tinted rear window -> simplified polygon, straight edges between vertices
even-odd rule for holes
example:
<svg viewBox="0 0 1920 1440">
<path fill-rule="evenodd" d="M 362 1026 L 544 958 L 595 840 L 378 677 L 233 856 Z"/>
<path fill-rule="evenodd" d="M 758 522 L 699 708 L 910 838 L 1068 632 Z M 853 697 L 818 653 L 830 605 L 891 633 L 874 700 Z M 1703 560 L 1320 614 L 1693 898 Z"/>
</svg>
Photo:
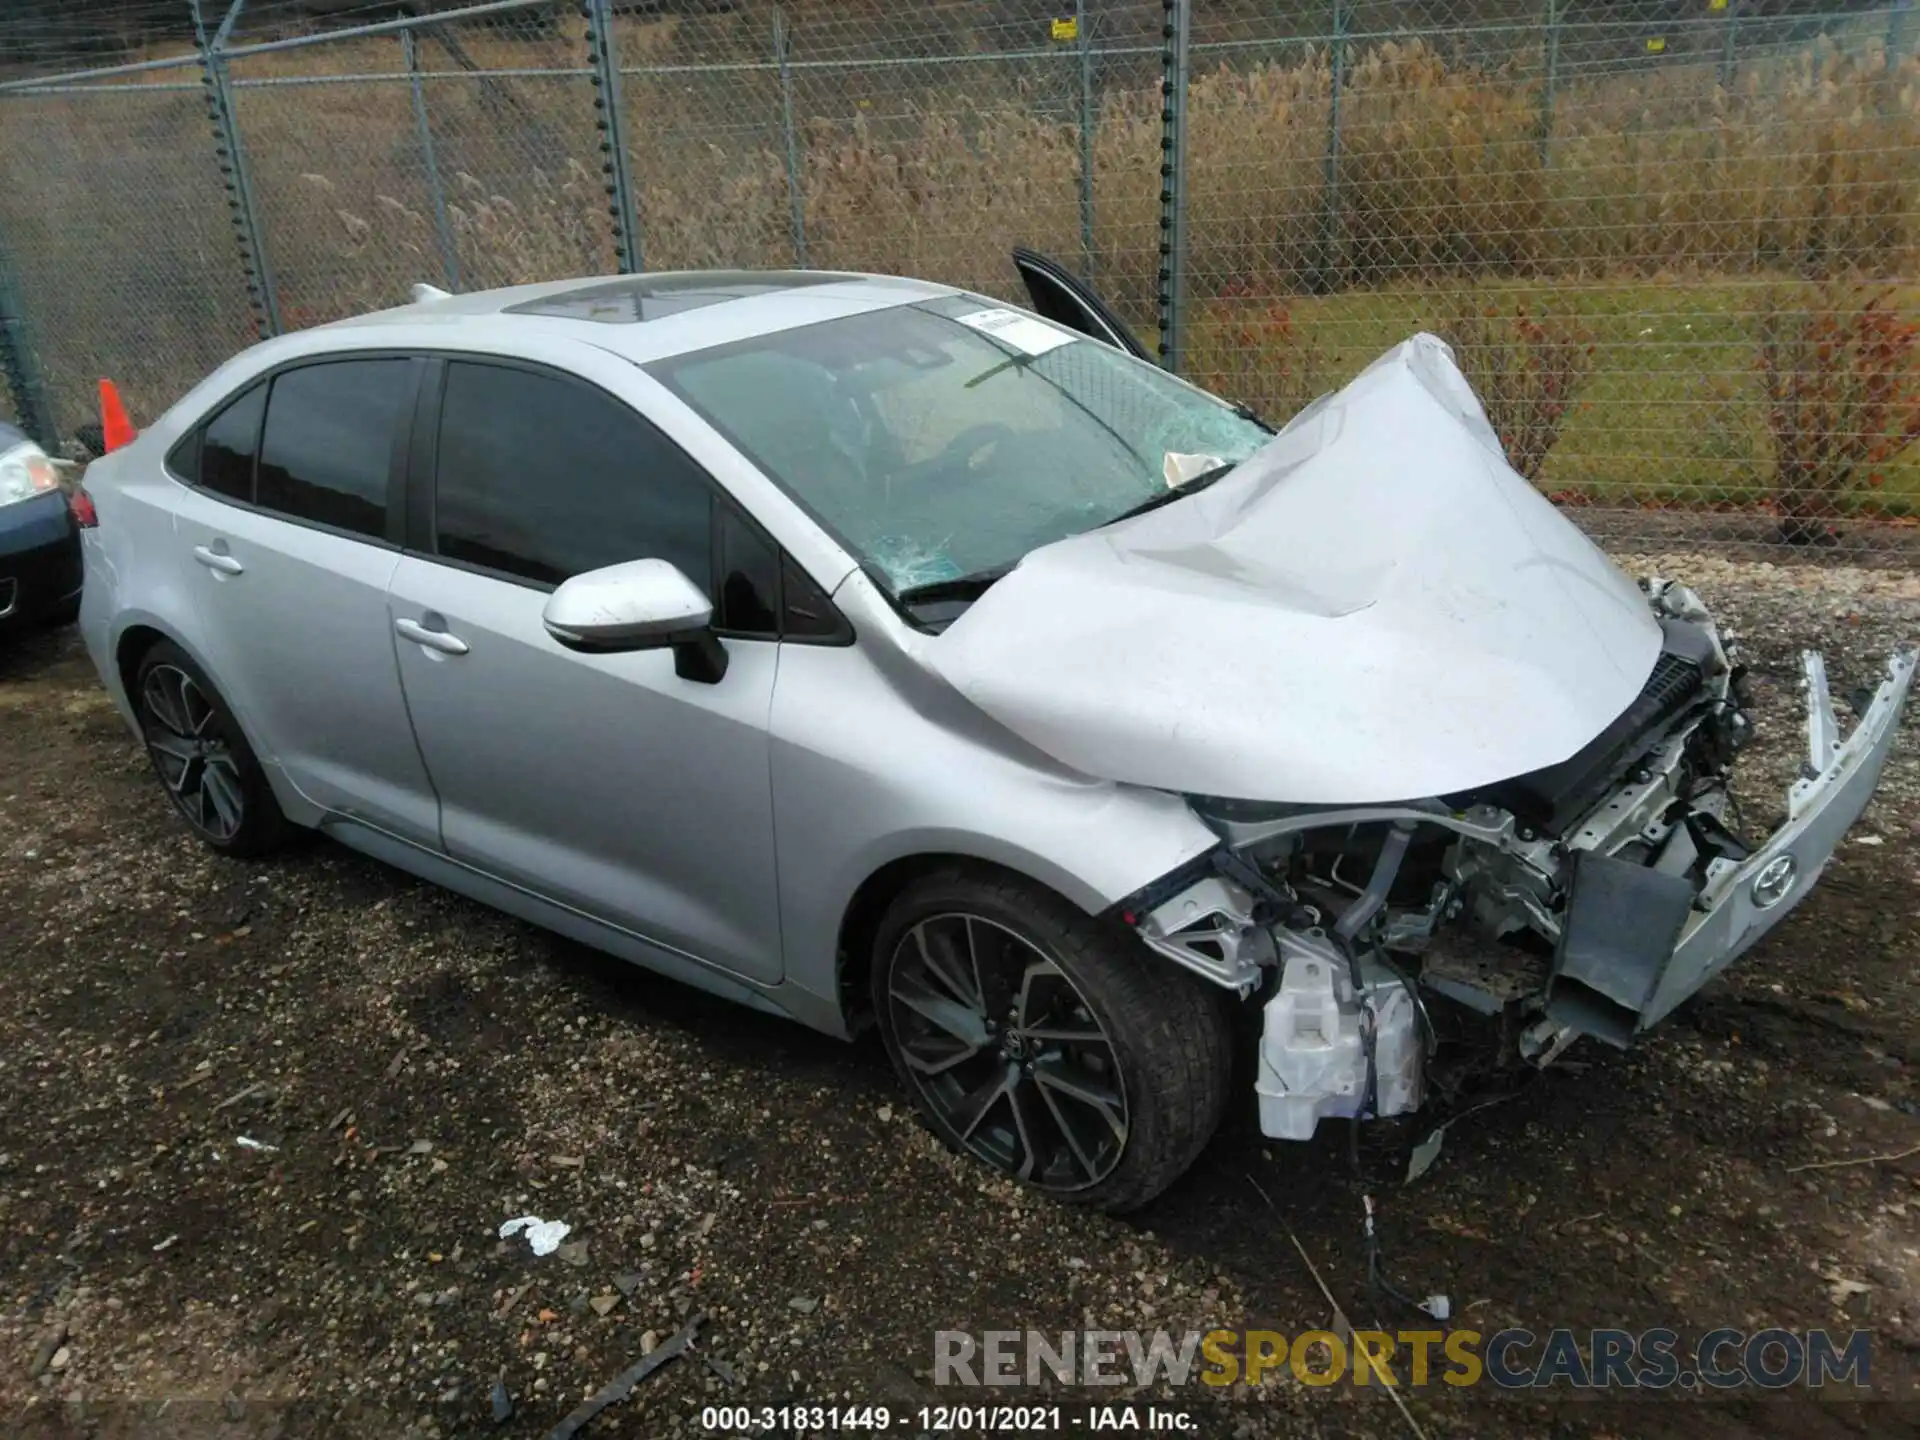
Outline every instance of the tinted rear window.
<svg viewBox="0 0 1920 1440">
<path fill-rule="evenodd" d="M 410 362 L 402 358 L 328 362 L 285 371 L 272 380 L 255 503 L 292 517 L 376 538 L 386 535 L 395 436 L 404 407 L 411 399 Z"/>
</svg>

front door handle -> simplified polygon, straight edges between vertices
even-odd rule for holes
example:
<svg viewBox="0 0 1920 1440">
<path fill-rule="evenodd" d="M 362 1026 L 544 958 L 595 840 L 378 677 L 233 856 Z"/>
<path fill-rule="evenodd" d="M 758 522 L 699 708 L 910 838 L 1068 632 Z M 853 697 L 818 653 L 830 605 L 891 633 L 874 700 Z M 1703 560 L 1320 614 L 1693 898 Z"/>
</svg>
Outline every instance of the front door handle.
<svg viewBox="0 0 1920 1440">
<path fill-rule="evenodd" d="M 192 553 L 197 562 L 210 569 L 224 575 L 240 575 L 245 567 L 224 548 L 224 542 L 215 542 L 220 548 L 211 548 L 207 546 L 195 546 Z"/>
<path fill-rule="evenodd" d="M 447 631 L 431 629 L 417 621 L 406 618 L 397 618 L 394 622 L 395 629 L 401 636 L 426 648 L 450 655 L 466 655 L 470 649 L 467 643 Z"/>
</svg>

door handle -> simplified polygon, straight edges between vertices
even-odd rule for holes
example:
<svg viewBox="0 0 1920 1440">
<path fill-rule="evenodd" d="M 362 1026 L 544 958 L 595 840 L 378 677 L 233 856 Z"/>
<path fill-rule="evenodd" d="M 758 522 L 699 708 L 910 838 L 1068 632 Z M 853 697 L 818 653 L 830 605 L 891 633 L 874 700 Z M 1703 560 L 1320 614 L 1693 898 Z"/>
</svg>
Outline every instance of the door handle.
<svg viewBox="0 0 1920 1440">
<path fill-rule="evenodd" d="M 238 575 L 243 573 L 244 567 L 237 559 L 223 549 L 216 549 L 205 546 L 194 546 L 192 552 L 196 561 L 209 569 L 225 575 Z"/>
<path fill-rule="evenodd" d="M 430 629 L 415 620 L 398 617 L 394 622 L 395 629 L 401 636 L 426 648 L 450 655 L 465 655 L 469 650 L 467 643 L 447 631 Z"/>
</svg>

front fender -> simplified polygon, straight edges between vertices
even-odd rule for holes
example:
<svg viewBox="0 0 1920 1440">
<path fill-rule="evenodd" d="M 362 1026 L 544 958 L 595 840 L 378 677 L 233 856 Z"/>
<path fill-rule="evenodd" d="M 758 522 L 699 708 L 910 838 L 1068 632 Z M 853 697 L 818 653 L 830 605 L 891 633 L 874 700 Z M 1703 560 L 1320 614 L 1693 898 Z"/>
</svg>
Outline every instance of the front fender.
<svg viewBox="0 0 1920 1440">
<path fill-rule="evenodd" d="M 772 778 L 785 974 L 789 982 L 824 1000 L 838 1000 L 839 935 L 849 907 L 865 882 L 886 865 L 920 856 L 959 856 L 1001 866 L 1048 886 L 1088 913 L 1097 913 L 1219 843 L 1182 798 L 1171 793 L 1089 779 L 989 743 L 904 704 L 858 648 L 791 646 L 783 654 L 770 722 Z"/>
</svg>

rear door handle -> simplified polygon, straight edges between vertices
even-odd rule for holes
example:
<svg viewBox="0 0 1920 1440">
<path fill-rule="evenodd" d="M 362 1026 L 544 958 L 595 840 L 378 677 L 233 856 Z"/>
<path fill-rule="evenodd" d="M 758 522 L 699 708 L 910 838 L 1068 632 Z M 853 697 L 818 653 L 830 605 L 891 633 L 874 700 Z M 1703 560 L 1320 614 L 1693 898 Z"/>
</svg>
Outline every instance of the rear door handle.
<svg viewBox="0 0 1920 1440">
<path fill-rule="evenodd" d="M 426 648 L 450 655 L 466 655 L 470 649 L 467 643 L 447 631 L 430 629 L 419 622 L 406 618 L 397 618 L 394 622 L 395 629 L 401 636 Z"/>
<path fill-rule="evenodd" d="M 207 546 L 195 546 L 192 553 L 197 562 L 210 569 L 225 575 L 238 575 L 243 573 L 244 567 L 237 559 L 223 549 L 214 549 Z"/>
</svg>

